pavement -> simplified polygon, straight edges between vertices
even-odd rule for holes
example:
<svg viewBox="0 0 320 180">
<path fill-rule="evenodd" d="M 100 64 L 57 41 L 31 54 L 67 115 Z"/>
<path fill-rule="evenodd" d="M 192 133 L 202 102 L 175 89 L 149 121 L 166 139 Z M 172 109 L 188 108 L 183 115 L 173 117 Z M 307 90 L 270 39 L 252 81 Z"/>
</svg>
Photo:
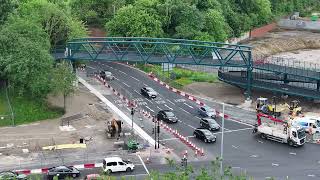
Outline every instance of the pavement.
<svg viewBox="0 0 320 180">
<path fill-rule="evenodd" d="M 311 144 L 307 144 L 300 148 L 293 148 L 288 145 L 261 139 L 251 134 L 251 126 L 255 121 L 255 112 L 244 110 L 240 108 L 232 106 L 226 106 L 225 113 L 231 117 L 225 121 L 224 148 L 224 160 L 225 164 L 236 169 L 243 169 L 257 180 L 272 176 L 278 179 L 283 179 L 288 176 L 290 180 L 316 179 L 320 177 L 319 171 L 320 163 L 320 159 L 318 155 L 319 145 Z M 161 132 L 160 140 L 176 154 L 181 156 L 184 151 L 188 149 L 188 155 L 190 162 L 208 162 L 216 157 L 220 155 L 221 131 L 215 132 L 218 138 L 216 143 L 212 144 L 206 144 L 192 137 L 193 130 L 199 127 L 199 123 L 200 117 L 197 112 L 198 105 L 194 102 L 171 91 L 149 78 L 146 74 L 125 65 L 115 63 L 99 62 L 91 62 L 87 67 L 88 74 L 98 70 L 107 70 L 112 72 L 116 78 L 114 81 L 108 82 L 111 86 L 126 95 L 132 100 L 138 103 L 138 108 L 142 108 L 155 114 L 162 109 L 172 109 L 180 121 L 178 123 L 169 125 L 172 129 L 177 129 L 179 133 L 186 137 L 191 141 L 204 150 L 206 156 L 195 156 L 194 152 L 177 138 L 166 132 Z M 139 91 L 144 86 L 149 86 L 155 89 L 159 93 L 159 97 L 154 100 L 147 99 L 140 95 Z M 135 117 L 134 121 L 143 125 L 145 131 L 152 136 L 152 131 L 153 123 L 140 117 Z M 130 114 L 129 108 L 115 96 L 109 95 L 104 96 L 122 109 L 125 113 Z M 221 104 L 207 100 L 203 100 L 206 104 L 215 108 L 221 111 Z M 221 119 L 217 119 L 218 123 L 221 124 Z"/>
</svg>

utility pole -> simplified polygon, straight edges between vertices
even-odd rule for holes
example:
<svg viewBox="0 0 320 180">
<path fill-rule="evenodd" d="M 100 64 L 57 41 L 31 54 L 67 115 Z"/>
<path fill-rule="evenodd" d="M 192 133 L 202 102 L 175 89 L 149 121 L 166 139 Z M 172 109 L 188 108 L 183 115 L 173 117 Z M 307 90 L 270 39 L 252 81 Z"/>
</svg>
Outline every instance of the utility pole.
<svg viewBox="0 0 320 180">
<path fill-rule="evenodd" d="M 134 130 L 133 127 L 133 122 L 134 118 L 133 120 L 135 111 L 133 107 L 131 109 L 132 123 L 132 134 Z"/>
<path fill-rule="evenodd" d="M 157 118 L 158 125 L 157 126 L 158 140 L 158 150 L 160 147 L 160 136 L 159 138 L 160 134 L 160 122 Z"/>
<path fill-rule="evenodd" d="M 224 119 L 225 105 L 223 102 L 222 106 L 223 104 L 222 117 L 222 131 L 221 146 L 221 154 L 220 169 L 220 173 L 222 177 L 224 175 L 223 166 L 223 154 L 224 138 Z"/>
<path fill-rule="evenodd" d="M 156 122 L 156 118 L 154 115 L 153 119 L 154 123 L 154 127 L 155 141 L 155 149 L 157 149 L 157 133 Z"/>
</svg>

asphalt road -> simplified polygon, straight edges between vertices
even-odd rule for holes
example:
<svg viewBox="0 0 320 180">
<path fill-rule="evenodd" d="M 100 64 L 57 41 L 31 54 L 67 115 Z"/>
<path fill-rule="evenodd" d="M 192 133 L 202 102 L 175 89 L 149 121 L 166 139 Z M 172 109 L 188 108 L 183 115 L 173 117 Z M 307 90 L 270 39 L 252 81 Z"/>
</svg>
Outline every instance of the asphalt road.
<svg viewBox="0 0 320 180">
<path fill-rule="evenodd" d="M 241 120 L 251 122 L 255 122 L 255 113 L 234 107 L 226 106 L 226 114 L 231 115 L 230 119 L 225 121 L 224 152 L 224 160 L 226 165 L 234 168 L 232 169 L 240 169 L 245 171 L 256 179 L 263 179 L 272 176 L 278 179 L 283 179 L 288 176 L 290 180 L 320 179 L 320 168 L 319 145 L 311 144 L 307 144 L 300 148 L 289 147 L 288 145 L 261 139 L 251 134 L 251 126 L 246 124 L 237 122 L 237 120 Z M 205 152 L 205 157 L 194 158 L 190 152 L 190 160 L 197 162 L 206 163 L 211 160 L 220 155 L 220 148 L 221 132 L 216 132 L 218 139 L 216 143 L 212 144 L 206 144 L 192 137 L 193 132 L 195 128 L 199 127 L 199 123 L 200 117 L 197 112 L 198 105 L 191 101 L 175 93 L 168 90 L 152 80 L 143 73 L 139 71 L 121 64 L 100 62 L 92 62 L 87 67 L 88 74 L 98 70 L 107 70 L 112 72 L 116 78 L 114 81 L 109 81 L 110 85 L 137 102 L 139 107 L 152 112 L 155 114 L 162 109 L 171 109 L 179 119 L 178 123 L 168 125 L 177 130 L 182 134 L 189 137 L 199 147 L 203 148 Z M 175 150 L 176 154 L 181 154 L 187 147 L 176 139 L 162 131 L 161 136 L 162 141 L 168 146 Z M 150 100 L 140 95 L 140 89 L 144 86 L 150 86 L 160 94 L 155 100 Z M 112 100 L 116 105 L 129 113 L 128 109 L 122 104 L 117 102 L 117 98 L 113 96 L 105 96 Z M 214 107 L 221 111 L 221 104 L 206 100 L 206 104 Z M 145 130 L 152 136 L 151 128 L 152 127 L 146 126 Z M 217 122 L 221 125 L 221 119 Z M 139 123 L 137 119 L 135 123 Z"/>
</svg>

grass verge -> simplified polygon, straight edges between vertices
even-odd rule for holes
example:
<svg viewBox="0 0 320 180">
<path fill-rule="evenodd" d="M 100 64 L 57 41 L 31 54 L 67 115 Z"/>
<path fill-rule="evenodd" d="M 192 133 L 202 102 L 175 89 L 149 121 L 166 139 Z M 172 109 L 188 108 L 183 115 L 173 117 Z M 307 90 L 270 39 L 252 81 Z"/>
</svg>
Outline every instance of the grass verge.
<svg viewBox="0 0 320 180">
<path fill-rule="evenodd" d="M 163 72 L 161 66 L 159 65 L 155 65 L 145 64 L 147 65 L 142 64 L 138 64 L 136 67 L 145 72 L 150 73 L 148 72 L 152 72 L 157 75 L 156 76 L 170 85 L 176 88 L 180 89 L 189 84 L 196 82 L 204 82 L 213 83 L 218 81 L 218 78 L 216 74 L 212 73 L 201 72 L 195 71 L 190 70 L 177 67 L 174 67 L 170 78 L 168 76 L 168 72 Z"/>
<path fill-rule="evenodd" d="M 46 119 L 50 119 L 59 117 L 63 115 L 63 110 L 62 108 L 52 107 L 48 105 L 45 101 L 32 98 L 24 96 L 24 97 L 17 96 L 12 94 L 10 94 L 10 99 L 14 114 L 14 124 L 17 125 L 31 123 L 37 121 Z M 2 113 L 6 113 L 7 115 L 11 115 L 10 114 L 6 98 L 5 99 L 4 104 L 2 97 L 6 97 L 5 95 L 5 91 L 2 89 L 0 92 L 0 96 L 1 100 L 0 105 L 0 114 Z M 8 126 L 13 125 L 13 120 L 12 122 L 11 116 L 8 116 L 3 119 L 0 119 L 0 126 Z"/>
</svg>

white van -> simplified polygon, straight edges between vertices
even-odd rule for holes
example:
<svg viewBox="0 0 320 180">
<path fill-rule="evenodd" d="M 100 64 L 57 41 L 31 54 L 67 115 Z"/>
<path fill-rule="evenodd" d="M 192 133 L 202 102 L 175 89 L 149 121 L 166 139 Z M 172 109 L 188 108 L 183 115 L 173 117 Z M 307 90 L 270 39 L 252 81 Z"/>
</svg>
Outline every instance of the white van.
<svg viewBox="0 0 320 180">
<path fill-rule="evenodd" d="M 303 127 L 307 133 L 312 127 L 312 132 L 316 133 L 320 133 L 320 117 L 299 117 L 301 118 L 294 119 L 294 123 L 298 124 L 298 125 Z"/>
<path fill-rule="evenodd" d="M 103 159 L 103 171 L 108 173 L 110 174 L 112 172 L 121 172 L 126 171 L 128 172 L 133 171 L 135 166 L 129 161 L 124 161 L 119 157 L 111 157 Z"/>
</svg>

